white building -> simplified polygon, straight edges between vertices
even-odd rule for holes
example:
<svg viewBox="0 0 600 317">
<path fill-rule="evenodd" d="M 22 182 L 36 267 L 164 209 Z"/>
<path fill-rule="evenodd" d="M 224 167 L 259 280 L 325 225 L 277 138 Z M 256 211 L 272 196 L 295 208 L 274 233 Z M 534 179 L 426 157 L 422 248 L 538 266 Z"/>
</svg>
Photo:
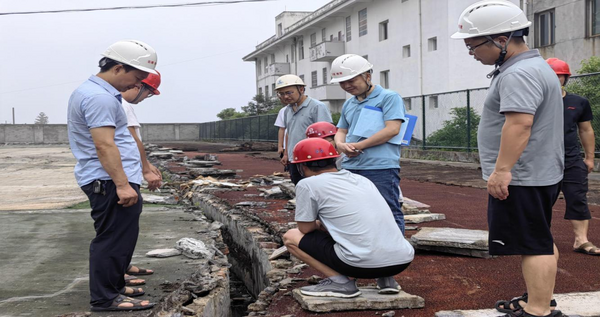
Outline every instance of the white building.
<svg viewBox="0 0 600 317">
<path fill-rule="evenodd" d="M 272 97 L 277 77 L 289 73 L 296 74 L 303 78 L 307 86 L 307 94 L 328 104 L 332 112 L 339 112 L 343 103 L 349 96 L 339 86 L 329 84 L 331 63 L 337 56 L 347 53 L 358 54 L 367 58 L 374 65 L 373 82 L 398 92 L 404 97 L 423 95 L 490 86 L 486 75 L 492 68 L 475 61 L 468 53 L 463 41 L 449 39 L 456 30 L 460 12 L 477 0 L 334 0 L 314 12 L 283 12 L 275 18 L 275 35 L 258 45 L 254 51 L 243 58 L 244 61 L 255 62 L 257 92 Z M 521 4 L 519 0 L 512 0 L 517 4 Z"/>
</svg>

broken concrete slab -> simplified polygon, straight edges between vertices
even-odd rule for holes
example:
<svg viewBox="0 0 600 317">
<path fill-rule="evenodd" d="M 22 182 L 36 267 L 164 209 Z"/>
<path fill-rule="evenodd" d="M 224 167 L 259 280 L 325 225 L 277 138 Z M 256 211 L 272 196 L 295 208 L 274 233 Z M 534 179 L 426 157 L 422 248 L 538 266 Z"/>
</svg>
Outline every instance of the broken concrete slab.
<svg viewBox="0 0 600 317">
<path fill-rule="evenodd" d="M 144 203 L 153 204 L 161 204 L 176 205 L 177 201 L 175 200 L 174 196 L 170 195 L 171 196 L 164 196 L 148 194 L 143 193 L 142 195 L 143 201 Z"/>
<path fill-rule="evenodd" d="M 236 175 L 236 171 L 235 170 L 231 170 L 211 168 L 190 168 L 188 173 L 194 177 L 205 176 L 226 177 L 230 177 Z"/>
<path fill-rule="evenodd" d="M 299 289 L 292 290 L 293 296 L 300 304 L 303 309 L 313 312 L 325 312 L 354 310 L 386 310 L 393 309 L 420 308 L 424 307 L 425 302 L 423 298 L 419 296 L 409 294 L 403 291 L 397 294 L 378 294 L 378 290 L 373 287 L 361 287 L 360 290 L 362 294 L 357 297 L 347 299 L 343 298 L 306 296 L 302 294 Z"/>
<path fill-rule="evenodd" d="M 279 187 L 283 193 L 285 193 L 288 197 L 293 198 L 295 198 L 295 186 L 293 183 L 289 182 L 285 182 L 280 184 L 279 183 Z"/>
<path fill-rule="evenodd" d="M 273 187 L 270 189 L 265 189 L 259 188 L 259 191 L 263 192 L 265 194 L 265 198 L 270 199 L 277 199 L 286 198 L 289 196 L 285 193 L 284 193 L 280 187 Z"/>
<path fill-rule="evenodd" d="M 146 253 L 146 256 L 150 257 L 163 258 L 164 258 L 181 255 L 183 251 L 172 248 L 167 248 L 169 249 L 158 249 L 152 250 Z"/>
<path fill-rule="evenodd" d="M 267 206 L 267 203 L 265 202 L 247 201 L 243 201 L 245 202 L 240 202 L 234 205 L 234 206 L 239 207 L 256 207 L 263 208 Z"/>
<path fill-rule="evenodd" d="M 488 232 L 484 230 L 475 230 L 451 228 L 438 228 L 422 227 L 420 231 L 412 236 L 410 240 L 411 244 L 417 249 L 423 250 L 457 254 L 476 257 L 489 258 L 488 245 Z"/>
<path fill-rule="evenodd" d="M 172 158 L 174 154 L 169 152 L 153 152 L 147 155 L 150 158 L 167 159 L 171 159 Z"/>
<path fill-rule="evenodd" d="M 576 293 L 555 294 L 554 297 L 558 304 L 557 309 L 566 315 L 573 317 L 589 317 L 600 316 L 600 292 L 580 292 Z M 436 313 L 435 317 L 494 317 L 499 316 L 500 313 L 494 309 L 483 309 L 481 310 L 464 310 L 442 311 Z"/>
<path fill-rule="evenodd" d="M 216 165 L 221 165 L 221 163 L 220 162 L 215 160 L 215 161 L 196 160 L 195 160 L 191 160 L 187 161 L 187 164 L 194 166 L 209 167 Z"/>
<path fill-rule="evenodd" d="M 405 223 L 410 224 L 414 224 L 433 221 L 442 220 L 446 219 L 444 214 L 436 213 L 425 213 L 423 214 L 419 214 L 405 215 Z"/>
<path fill-rule="evenodd" d="M 288 253 L 288 250 L 286 246 L 285 245 L 277 249 L 270 255 L 268 259 L 270 260 L 274 260 L 287 253 Z"/>
<path fill-rule="evenodd" d="M 415 200 L 411 199 L 407 197 L 403 197 L 403 206 L 409 206 L 418 209 L 428 210 L 431 206 Z"/>
<path fill-rule="evenodd" d="M 197 259 L 204 258 L 209 260 L 213 258 L 216 252 L 212 249 L 209 249 L 205 244 L 205 243 L 199 240 L 191 238 L 183 238 L 176 242 L 175 248 L 182 251 L 183 255 L 193 259 Z"/>
</svg>

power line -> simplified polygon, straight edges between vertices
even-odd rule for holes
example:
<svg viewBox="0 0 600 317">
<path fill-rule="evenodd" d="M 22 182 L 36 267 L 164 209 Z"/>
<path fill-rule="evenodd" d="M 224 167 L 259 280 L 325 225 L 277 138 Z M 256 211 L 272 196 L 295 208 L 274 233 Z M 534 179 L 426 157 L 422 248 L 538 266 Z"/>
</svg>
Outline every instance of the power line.
<svg viewBox="0 0 600 317">
<path fill-rule="evenodd" d="M 156 5 L 138 6 L 109 7 L 105 8 L 72 9 L 59 10 L 37 11 L 6 12 L 0 14 L 0 16 L 15 15 L 25 15 L 38 14 L 59 13 L 84 12 L 102 11 L 123 10 L 141 9 L 162 8 L 184 7 L 193 6 L 221 5 L 232 4 L 257 2 L 276 1 L 278 0 L 233 0 L 231 1 L 219 1 L 197 2 L 193 3 L 173 4 Z"/>
</svg>

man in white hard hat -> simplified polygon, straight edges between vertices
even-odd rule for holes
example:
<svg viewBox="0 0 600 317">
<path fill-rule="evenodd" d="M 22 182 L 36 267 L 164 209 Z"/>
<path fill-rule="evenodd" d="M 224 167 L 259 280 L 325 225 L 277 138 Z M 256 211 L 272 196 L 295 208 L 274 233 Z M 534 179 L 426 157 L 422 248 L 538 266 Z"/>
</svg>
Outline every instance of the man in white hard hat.
<svg viewBox="0 0 600 317">
<path fill-rule="evenodd" d="M 144 291 L 140 288 L 125 287 L 124 275 L 131 260 L 139 232 L 139 218 L 142 211 L 142 201 L 139 189 L 142 179 L 142 170 L 139 151 L 135 141 L 127 129 L 127 118 L 121 104 L 121 93 L 140 85 L 149 73 L 156 74 L 155 68 L 157 57 L 155 50 L 143 42 L 131 40 L 115 42 L 104 53 L 99 63 L 100 71 L 97 75 L 93 75 L 73 92 L 69 100 L 68 113 L 68 133 L 71 150 L 77 161 L 75 168 L 75 177 L 79 185 L 89 198 L 96 235 L 90 246 L 90 264 L 89 279 L 92 311 L 124 311 L 149 309 L 155 305 L 147 300 L 135 300 L 130 297 L 143 295 Z"/>
<path fill-rule="evenodd" d="M 559 194 L 564 165 L 563 122 L 563 111 L 560 85 L 553 71 L 536 50 L 530 50 L 523 38 L 527 34 L 531 23 L 519 7 L 508 1 L 488 0 L 478 2 L 466 8 L 459 17 L 458 30 L 451 38 L 463 40 L 470 55 L 483 64 L 495 66 L 488 77 L 492 79 L 484 105 L 478 130 L 478 145 L 483 177 L 487 182 L 488 194 L 489 253 L 493 255 L 520 255 L 522 259 L 522 270 L 527 290 L 525 295 L 496 303 L 496 309 L 510 316 L 565 316 L 559 311 L 554 309 L 556 305 L 552 298 L 557 269 L 558 251 L 555 247 L 550 229 L 553 206 Z"/>
<path fill-rule="evenodd" d="M 296 185 L 302 178 L 292 158 L 293 149 L 296 144 L 305 138 L 305 133 L 308 126 L 316 122 L 323 121 L 332 122 L 331 114 L 327 106 L 321 102 L 304 94 L 305 90 L 305 85 L 301 78 L 292 74 L 288 74 L 278 78 L 276 82 L 276 87 L 277 95 L 282 103 L 286 105 L 284 113 L 284 125 L 287 132 L 285 139 L 285 150 L 281 162 L 284 166 L 288 164 L 288 168 L 292 182 Z"/>
</svg>

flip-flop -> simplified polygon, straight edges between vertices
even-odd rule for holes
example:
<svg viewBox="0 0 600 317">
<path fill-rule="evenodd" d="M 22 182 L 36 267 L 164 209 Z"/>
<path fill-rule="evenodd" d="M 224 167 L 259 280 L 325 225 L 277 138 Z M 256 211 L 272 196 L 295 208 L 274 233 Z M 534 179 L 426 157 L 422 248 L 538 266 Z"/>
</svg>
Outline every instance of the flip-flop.
<svg viewBox="0 0 600 317">
<path fill-rule="evenodd" d="M 136 297 L 141 296 L 145 294 L 145 290 L 144 292 L 143 289 L 139 288 L 131 288 L 133 291 L 133 293 L 126 293 L 126 287 L 119 293 L 125 296 L 132 297 Z"/>
<path fill-rule="evenodd" d="M 154 273 L 155 272 L 151 270 L 138 267 L 138 272 L 136 272 L 130 271 L 133 266 L 134 265 L 130 265 L 127 270 L 126 274 L 135 275 L 150 275 Z"/>
<path fill-rule="evenodd" d="M 588 242 L 582 244 L 578 247 L 573 249 L 574 252 L 581 253 L 594 256 L 600 256 L 600 253 L 596 252 L 600 249 L 594 245 L 594 244 L 588 241 Z M 587 250 L 585 249 L 590 248 Z"/>
<path fill-rule="evenodd" d="M 109 307 L 100 307 L 92 306 L 90 311 L 126 311 L 143 310 L 152 308 L 155 304 L 150 302 L 146 305 L 141 304 L 144 300 L 139 300 L 133 299 L 127 296 L 119 295 L 111 304 Z M 120 307 L 118 306 L 123 303 L 131 303 L 134 305 L 131 307 Z"/>
</svg>

